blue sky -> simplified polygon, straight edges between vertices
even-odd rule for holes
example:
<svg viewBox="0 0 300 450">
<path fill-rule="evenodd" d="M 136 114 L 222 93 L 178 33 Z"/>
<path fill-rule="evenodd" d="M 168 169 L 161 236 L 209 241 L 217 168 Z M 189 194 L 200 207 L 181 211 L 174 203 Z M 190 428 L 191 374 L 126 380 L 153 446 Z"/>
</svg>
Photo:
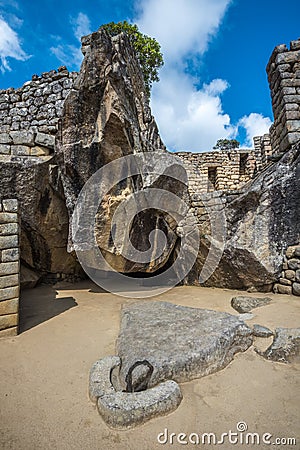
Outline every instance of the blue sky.
<svg viewBox="0 0 300 450">
<path fill-rule="evenodd" d="M 158 123 L 163 140 L 170 150 L 182 150 L 198 152 L 210 150 L 218 138 L 238 138 L 244 146 L 251 146 L 252 137 L 267 131 L 273 118 L 265 67 L 274 46 L 300 37 L 300 0 L 289 0 L 284 3 L 278 0 L 134 0 L 126 1 L 120 0 L 72 0 L 45 0 L 41 2 L 25 0 L 0 0 L 0 55 L 1 59 L 0 88 L 19 87 L 35 73 L 39 74 L 65 64 L 69 70 L 78 70 L 81 63 L 80 36 L 96 30 L 104 22 L 126 20 L 137 23 L 142 31 L 156 38 L 161 43 L 165 64 L 160 73 L 161 82 L 154 84 L 151 101 L 152 110 Z"/>
</svg>

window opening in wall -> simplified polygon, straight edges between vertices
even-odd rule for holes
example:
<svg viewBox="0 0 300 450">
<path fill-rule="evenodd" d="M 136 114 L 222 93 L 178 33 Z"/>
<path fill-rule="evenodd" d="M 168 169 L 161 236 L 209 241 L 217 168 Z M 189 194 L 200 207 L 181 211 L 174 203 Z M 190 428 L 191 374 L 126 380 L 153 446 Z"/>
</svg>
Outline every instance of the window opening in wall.
<svg viewBox="0 0 300 450">
<path fill-rule="evenodd" d="M 208 191 L 212 191 L 216 190 L 217 169 L 216 167 L 208 167 Z"/>
<path fill-rule="evenodd" d="M 249 156 L 248 153 L 244 153 L 240 154 L 240 162 L 239 169 L 240 175 L 246 175 L 247 164 L 248 156 Z"/>
</svg>

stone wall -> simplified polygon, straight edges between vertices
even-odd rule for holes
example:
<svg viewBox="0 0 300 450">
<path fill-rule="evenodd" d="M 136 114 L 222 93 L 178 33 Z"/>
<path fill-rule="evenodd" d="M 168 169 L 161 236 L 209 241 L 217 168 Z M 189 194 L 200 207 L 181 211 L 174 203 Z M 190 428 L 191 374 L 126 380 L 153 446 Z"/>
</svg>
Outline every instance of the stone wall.
<svg viewBox="0 0 300 450">
<path fill-rule="evenodd" d="M 273 151 L 272 149 L 270 136 L 269 134 L 265 134 L 262 136 L 257 136 L 253 138 L 254 143 L 255 155 L 256 153 L 257 170 L 260 171 L 267 164 L 269 160 L 268 158 L 272 155 Z"/>
<path fill-rule="evenodd" d="M 68 72 L 65 66 L 61 66 L 58 71 L 54 70 L 42 74 L 41 76 L 33 75 L 32 80 L 27 82 L 21 87 L 17 89 L 11 88 L 0 91 L 0 154 L 3 158 L 9 160 L 11 156 L 44 156 L 53 152 L 54 146 L 54 137 L 58 128 L 58 123 L 61 116 L 64 102 L 77 76 L 77 72 Z"/>
<path fill-rule="evenodd" d="M 0 200 L 0 337 L 11 336 L 17 334 L 18 320 L 19 292 L 19 235 L 18 212 L 18 202 L 14 199 L 7 199 L 5 200 Z"/>
<path fill-rule="evenodd" d="M 187 171 L 189 182 L 189 189 L 191 194 L 208 192 L 222 190 L 239 190 L 244 184 L 252 179 L 257 167 L 257 159 L 254 150 L 248 150 L 238 149 L 240 150 L 222 151 L 218 151 L 203 153 L 178 152 L 175 155 L 181 159 Z"/>
<path fill-rule="evenodd" d="M 300 296 L 300 244 L 288 247 L 285 254 L 283 266 L 283 270 L 281 276 L 278 281 L 274 286 L 274 292 L 276 293 L 294 295 Z"/>
<path fill-rule="evenodd" d="M 292 145 L 300 140 L 300 39 L 290 42 L 290 50 L 284 44 L 275 47 L 267 67 L 268 80 L 270 86 L 274 119 L 274 123 L 270 129 L 271 144 L 274 152 L 279 153 L 287 151 Z"/>
</svg>

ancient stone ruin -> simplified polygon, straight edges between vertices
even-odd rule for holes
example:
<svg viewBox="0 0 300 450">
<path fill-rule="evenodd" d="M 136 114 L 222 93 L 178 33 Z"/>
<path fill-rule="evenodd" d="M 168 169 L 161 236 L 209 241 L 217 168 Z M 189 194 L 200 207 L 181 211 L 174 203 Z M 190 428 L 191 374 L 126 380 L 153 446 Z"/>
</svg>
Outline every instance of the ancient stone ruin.
<svg viewBox="0 0 300 450">
<path fill-rule="evenodd" d="M 182 241 L 195 227 L 200 237 L 197 245 L 190 244 L 184 249 L 185 257 L 193 262 L 191 269 L 183 279 L 182 283 L 263 291 L 275 291 L 299 295 L 298 259 L 300 236 L 300 171 L 300 40 L 292 41 L 289 51 L 286 46 L 276 46 L 267 68 L 271 91 L 274 121 L 269 134 L 254 139 L 254 148 L 196 154 L 181 152 L 176 155 L 175 171 L 187 174 L 187 183 L 181 175 L 174 179 L 162 161 L 168 156 L 149 106 L 141 71 L 134 52 L 124 34 L 112 38 L 103 30 L 82 38 L 83 63 L 79 73 L 70 72 L 64 67 L 34 77 L 19 89 L 10 88 L 0 92 L 0 116 L 1 234 L 0 239 L 1 335 L 17 332 L 18 285 L 32 287 L 39 282 L 55 282 L 62 279 L 75 281 L 85 276 L 76 256 L 72 233 L 73 214 L 81 189 L 99 169 L 123 156 L 152 154 L 157 157 L 158 177 L 153 177 L 151 171 L 134 175 L 115 185 L 99 205 L 95 226 L 96 243 L 113 269 L 122 274 L 146 274 L 151 277 L 172 266 L 180 252 Z M 160 188 L 175 195 L 188 206 L 176 220 L 163 210 L 153 209 L 145 197 L 141 209 L 131 226 L 130 241 L 141 253 L 147 250 L 152 232 L 154 248 L 161 231 L 166 236 L 166 245 L 161 254 L 146 261 L 132 261 L 122 253 L 129 250 L 123 238 L 123 221 L 112 223 L 112 217 L 124 200 L 137 193 Z M 211 250 L 220 251 L 215 260 L 206 261 Z M 17 204 L 19 209 L 11 211 L 6 208 Z M 290 247 L 295 249 L 292 258 L 288 256 Z"/>
</svg>

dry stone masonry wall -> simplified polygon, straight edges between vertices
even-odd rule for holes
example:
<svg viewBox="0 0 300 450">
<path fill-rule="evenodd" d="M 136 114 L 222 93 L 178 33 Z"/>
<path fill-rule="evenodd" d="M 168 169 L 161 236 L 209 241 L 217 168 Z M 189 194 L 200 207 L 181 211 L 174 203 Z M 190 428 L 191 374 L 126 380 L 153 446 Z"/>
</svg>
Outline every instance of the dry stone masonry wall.
<svg viewBox="0 0 300 450">
<path fill-rule="evenodd" d="M 267 72 L 271 93 L 274 118 L 274 123 L 271 127 L 270 132 L 272 148 L 274 153 L 286 152 L 292 145 L 300 140 L 300 39 L 291 42 L 289 50 L 285 44 L 275 47 L 267 67 Z"/>
<path fill-rule="evenodd" d="M 239 190 L 244 184 L 252 179 L 257 167 L 256 155 L 254 150 L 241 150 L 223 151 L 219 151 L 203 153 L 196 153 L 180 152 L 176 154 L 182 161 L 187 171 L 189 182 L 189 189 L 191 194 L 222 190 Z"/>
<path fill-rule="evenodd" d="M 282 274 L 278 281 L 274 286 L 274 292 L 282 294 L 292 294 L 300 296 L 300 244 L 288 247 L 285 255 Z"/>
<path fill-rule="evenodd" d="M 270 135 L 269 134 L 265 134 L 262 136 L 258 136 L 253 138 L 256 157 L 257 169 L 259 171 L 267 164 L 269 160 L 268 159 L 272 154 L 273 153 L 271 143 Z"/>
<path fill-rule="evenodd" d="M 0 200 L 0 337 L 5 337 L 17 334 L 19 297 L 19 235 L 18 212 L 18 201 L 13 199 Z"/>
<path fill-rule="evenodd" d="M 58 71 L 54 70 L 42 74 L 41 76 L 33 75 L 32 80 L 25 83 L 22 87 L 17 89 L 11 88 L 0 91 L 0 159 L 9 161 L 13 156 L 46 156 L 54 151 L 54 142 L 65 99 L 70 91 L 77 76 L 77 72 L 68 72 L 65 66 L 61 66 Z"/>
</svg>

